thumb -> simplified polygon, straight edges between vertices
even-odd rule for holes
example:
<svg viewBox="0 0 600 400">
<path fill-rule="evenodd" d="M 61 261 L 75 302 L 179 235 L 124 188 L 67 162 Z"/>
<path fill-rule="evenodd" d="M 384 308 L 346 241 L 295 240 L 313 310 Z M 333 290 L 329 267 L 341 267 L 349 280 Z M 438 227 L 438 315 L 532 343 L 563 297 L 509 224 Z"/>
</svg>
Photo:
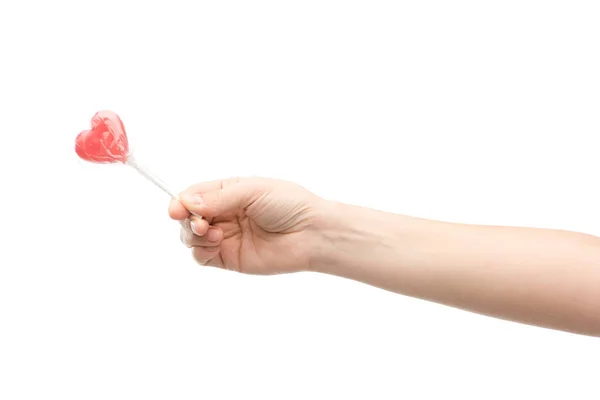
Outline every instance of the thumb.
<svg viewBox="0 0 600 400">
<path fill-rule="evenodd" d="M 257 198 L 257 191 L 246 185 L 239 183 L 203 193 L 183 193 L 180 197 L 180 201 L 186 209 L 203 217 L 208 218 L 213 218 L 223 214 L 246 208 Z"/>
</svg>

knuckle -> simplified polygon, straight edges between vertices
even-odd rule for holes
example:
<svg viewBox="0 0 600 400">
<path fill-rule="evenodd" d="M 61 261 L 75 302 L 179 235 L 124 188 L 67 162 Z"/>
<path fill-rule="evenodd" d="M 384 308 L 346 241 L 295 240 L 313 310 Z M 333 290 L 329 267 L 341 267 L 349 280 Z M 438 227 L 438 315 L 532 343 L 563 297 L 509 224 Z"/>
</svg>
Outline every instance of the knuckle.
<svg viewBox="0 0 600 400">
<path fill-rule="evenodd" d="M 231 186 L 240 183 L 241 179 L 242 178 L 238 176 L 234 176 L 229 178 L 224 182 L 223 187 Z"/>
</svg>

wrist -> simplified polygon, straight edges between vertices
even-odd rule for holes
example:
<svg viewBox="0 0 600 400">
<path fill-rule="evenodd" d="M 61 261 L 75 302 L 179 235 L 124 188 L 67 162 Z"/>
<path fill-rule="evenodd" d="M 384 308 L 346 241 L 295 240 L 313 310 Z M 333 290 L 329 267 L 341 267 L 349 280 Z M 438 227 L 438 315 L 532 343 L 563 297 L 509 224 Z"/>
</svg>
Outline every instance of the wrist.
<svg viewBox="0 0 600 400">
<path fill-rule="evenodd" d="M 403 216 L 337 202 L 325 201 L 318 213 L 314 226 L 317 238 L 312 266 L 313 271 L 358 279 L 362 278 L 356 274 L 361 274 L 375 259 L 378 264 L 390 264 L 397 263 L 401 257 L 402 243 L 402 237 L 406 235 L 403 219 L 408 218 Z"/>
</svg>

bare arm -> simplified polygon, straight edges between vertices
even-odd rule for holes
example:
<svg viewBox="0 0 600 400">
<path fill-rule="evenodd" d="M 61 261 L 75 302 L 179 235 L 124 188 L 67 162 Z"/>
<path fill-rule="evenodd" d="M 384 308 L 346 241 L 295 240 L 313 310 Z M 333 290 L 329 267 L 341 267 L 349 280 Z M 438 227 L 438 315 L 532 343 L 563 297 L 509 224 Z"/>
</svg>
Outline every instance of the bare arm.
<svg viewBox="0 0 600 400">
<path fill-rule="evenodd" d="M 600 336 L 600 238 L 578 233 L 557 230 L 458 224 L 416 218 L 327 201 L 292 183 L 262 178 L 236 179 L 195 184 L 181 195 L 181 203 L 172 200 L 170 211 L 172 218 L 182 221 L 191 216 L 188 210 L 204 217 L 182 225 L 182 239 L 200 264 L 254 274 L 265 274 L 294 272 L 308 269 L 356 280 L 398 293 L 504 319 L 587 335 Z"/>
<path fill-rule="evenodd" d="M 420 219 L 330 202 L 324 208 L 317 224 L 320 239 L 313 267 L 315 271 L 346 277 L 395 292 L 499 318 L 587 335 L 600 336 L 600 238 L 573 232 L 543 229 L 466 225 Z"/>
</svg>

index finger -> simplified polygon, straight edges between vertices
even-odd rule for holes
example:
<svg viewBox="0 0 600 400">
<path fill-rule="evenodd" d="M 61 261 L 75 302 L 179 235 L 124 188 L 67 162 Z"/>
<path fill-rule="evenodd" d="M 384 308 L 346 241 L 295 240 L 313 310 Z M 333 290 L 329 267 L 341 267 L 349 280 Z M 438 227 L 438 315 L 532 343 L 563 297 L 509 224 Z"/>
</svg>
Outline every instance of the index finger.
<svg viewBox="0 0 600 400">
<path fill-rule="evenodd" d="M 182 194 L 201 194 L 217 190 L 236 184 L 240 182 L 240 177 L 231 177 L 233 178 L 222 179 L 198 183 L 190 186 L 180 193 Z"/>
<path fill-rule="evenodd" d="M 183 205 L 177 198 L 172 198 L 169 205 L 168 211 L 171 218 L 180 221 L 189 218 L 191 214 Z M 221 180 L 214 180 L 216 181 L 211 181 L 199 183 L 190 186 L 181 192 L 180 194 L 189 193 L 203 193 L 218 189 L 221 187 Z"/>
<path fill-rule="evenodd" d="M 186 209 L 178 199 L 172 198 L 169 204 L 168 211 L 169 215 L 172 219 L 181 221 L 186 219 L 190 216 L 190 212 Z"/>
<path fill-rule="evenodd" d="M 240 179 L 241 178 L 235 177 L 234 178 L 222 179 L 203 182 L 191 185 L 179 194 L 201 194 L 217 190 L 239 183 Z M 191 214 L 189 210 L 186 209 L 178 199 L 171 199 L 169 206 L 169 214 L 172 219 L 181 221 L 189 218 Z"/>
</svg>

